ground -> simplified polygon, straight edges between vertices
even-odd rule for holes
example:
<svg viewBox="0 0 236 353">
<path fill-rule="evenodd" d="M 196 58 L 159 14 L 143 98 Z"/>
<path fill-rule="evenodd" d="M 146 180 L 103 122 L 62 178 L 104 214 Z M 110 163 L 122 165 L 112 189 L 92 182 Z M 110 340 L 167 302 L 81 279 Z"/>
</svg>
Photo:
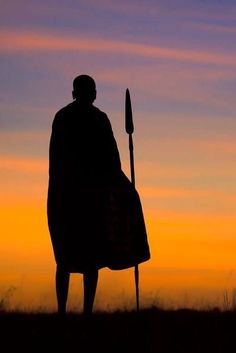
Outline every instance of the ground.
<svg viewBox="0 0 236 353">
<path fill-rule="evenodd" d="M 169 353 L 236 353 L 236 312 L 214 310 L 208 311 L 186 310 L 162 310 L 155 308 L 151 308 L 135 312 L 95 313 L 91 319 L 85 318 L 81 315 L 70 313 L 64 318 L 59 318 L 56 314 L 4 312 L 0 313 L 0 332 L 1 342 L 0 351 L 5 352 L 71 352 L 91 353 L 95 352 L 126 353 L 130 352 L 145 353 L 154 352 Z"/>
</svg>

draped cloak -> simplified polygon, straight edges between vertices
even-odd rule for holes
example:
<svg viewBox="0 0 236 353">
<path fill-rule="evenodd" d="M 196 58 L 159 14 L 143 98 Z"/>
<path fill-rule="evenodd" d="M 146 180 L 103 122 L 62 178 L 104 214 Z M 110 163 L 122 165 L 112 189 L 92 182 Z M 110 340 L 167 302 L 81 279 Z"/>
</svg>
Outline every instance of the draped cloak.
<svg viewBox="0 0 236 353">
<path fill-rule="evenodd" d="M 143 213 L 139 195 L 121 168 L 120 157 L 109 119 L 106 114 L 92 105 L 81 105 L 78 101 L 74 101 L 57 112 L 53 121 L 49 152 L 49 178 L 47 208 L 48 224 L 56 263 L 70 272 L 76 272 L 83 273 L 90 269 L 106 267 L 116 270 L 127 268 L 148 260 L 150 255 Z"/>
</svg>

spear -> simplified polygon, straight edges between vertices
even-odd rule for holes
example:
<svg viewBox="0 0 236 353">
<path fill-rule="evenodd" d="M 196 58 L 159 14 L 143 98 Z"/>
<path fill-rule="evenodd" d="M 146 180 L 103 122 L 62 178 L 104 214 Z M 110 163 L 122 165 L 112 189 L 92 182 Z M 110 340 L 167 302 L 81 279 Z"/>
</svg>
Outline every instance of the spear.
<svg viewBox="0 0 236 353">
<path fill-rule="evenodd" d="M 134 159 L 134 148 L 132 135 L 134 131 L 133 118 L 132 113 L 132 109 L 130 95 L 128 87 L 126 90 L 125 109 L 125 127 L 126 131 L 129 136 L 129 144 L 130 160 L 131 180 L 132 183 L 135 188 L 135 180 Z M 136 264 L 134 268 L 135 285 L 136 293 L 136 303 L 137 311 L 139 311 L 139 271 L 138 264 Z"/>
</svg>

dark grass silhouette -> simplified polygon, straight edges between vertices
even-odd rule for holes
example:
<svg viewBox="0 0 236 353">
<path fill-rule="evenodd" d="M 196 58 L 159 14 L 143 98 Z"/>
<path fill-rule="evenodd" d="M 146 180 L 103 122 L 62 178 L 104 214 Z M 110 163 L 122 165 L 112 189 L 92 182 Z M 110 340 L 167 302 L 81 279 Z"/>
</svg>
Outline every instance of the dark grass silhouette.
<svg viewBox="0 0 236 353">
<path fill-rule="evenodd" d="M 1 336 L 0 351 L 5 352 L 89 352 L 144 352 L 203 353 L 207 352 L 218 353 L 236 352 L 236 312 L 215 310 L 207 311 L 201 311 L 184 309 L 180 310 L 163 310 L 155 308 L 151 308 L 134 312 L 95 313 L 89 320 L 78 314 L 70 313 L 62 320 L 57 314 L 35 313 L 5 312 L 0 313 L 0 332 Z"/>
</svg>

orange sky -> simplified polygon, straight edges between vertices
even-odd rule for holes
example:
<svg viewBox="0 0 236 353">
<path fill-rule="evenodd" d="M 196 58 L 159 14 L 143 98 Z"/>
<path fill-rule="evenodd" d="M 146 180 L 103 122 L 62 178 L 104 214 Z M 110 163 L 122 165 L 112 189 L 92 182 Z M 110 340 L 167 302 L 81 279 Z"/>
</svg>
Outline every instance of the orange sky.
<svg viewBox="0 0 236 353">
<path fill-rule="evenodd" d="M 226 287 L 230 292 L 236 284 L 236 279 L 234 271 L 236 263 L 235 252 L 236 247 L 235 230 L 236 222 L 234 212 L 235 195 L 228 194 L 226 190 L 218 191 L 213 188 L 202 188 L 167 186 L 150 186 L 139 181 L 153 173 L 147 169 L 152 167 L 154 175 L 163 175 L 171 171 L 149 165 L 137 163 L 138 178 L 140 186 L 139 190 L 143 204 L 152 257 L 147 263 L 140 265 L 142 306 L 158 299 L 164 305 L 183 305 L 188 292 L 188 305 L 197 305 L 217 302 L 223 304 L 223 292 Z M 1 177 L 1 194 L 4 200 L 1 204 L 1 228 L 4 235 L 0 252 L 1 266 L 1 286 L 3 295 L 12 286 L 16 287 L 8 303 L 16 307 L 55 309 L 54 275 L 55 267 L 52 249 L 47 226 L 46 211 L 47 176 L 47 160 L 40 159 L 2 158 L 0 164 L 5 173 Z M 134 303 L 133 270 L 118 271 L 102 270 L 99 283 L 96 308 L 132 307 Z M 69 307 L 81 309 L 82 280 L 80 275 L 73 275 L 71 280 Z M 176 175 L 184 176 L 184 171 L 176 170 Z"/>
</svg>

